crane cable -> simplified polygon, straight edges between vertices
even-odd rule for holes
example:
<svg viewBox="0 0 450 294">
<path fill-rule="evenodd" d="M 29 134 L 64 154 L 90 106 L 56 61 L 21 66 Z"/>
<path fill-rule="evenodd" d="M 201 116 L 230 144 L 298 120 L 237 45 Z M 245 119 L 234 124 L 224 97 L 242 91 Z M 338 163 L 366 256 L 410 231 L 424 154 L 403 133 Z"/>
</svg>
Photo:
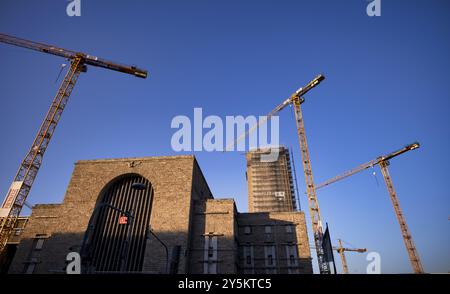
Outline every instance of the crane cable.
<svg viewBox="0 0 450 294">
<path fill-rule="evenodd" d="M 372 175 L 373 175 L 377 185 L 377 187 L 379 187 L 379 183 L 375 169 L 373 165 L 372 166 Z"/>
<path fill-rule="evenodd" d="M 68 65 L 64 63 L 62 63 L 61 66 L 60 70 L 54 83 L 56 84 L 58 81 L 63 71 L 63 69 Z"/>
</svg>

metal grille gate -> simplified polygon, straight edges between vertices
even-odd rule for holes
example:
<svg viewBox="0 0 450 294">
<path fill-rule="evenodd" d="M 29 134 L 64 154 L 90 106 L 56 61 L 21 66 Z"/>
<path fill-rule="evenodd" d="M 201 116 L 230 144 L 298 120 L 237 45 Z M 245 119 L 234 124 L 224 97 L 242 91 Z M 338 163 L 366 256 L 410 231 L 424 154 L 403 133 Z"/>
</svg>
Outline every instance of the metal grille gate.
<svg viewBox="0 0 450 294">
<path fill-rule="evenodd" d="M 89 235 L 84 258 L 85 264 L 89 268 L 88 272 L 129 272 L 142 271 L 143 261 L 150 218 L 153 193 L 153 189 L 151 183 L 146 179 L 139 175 L 131 174 L 116 180 L 107 188 L 92 216 L 93 223 L 91 228 L 85 233 Z M 131 217 L 121 212 L 120 211 L 131 213 Z"/>
</svg>

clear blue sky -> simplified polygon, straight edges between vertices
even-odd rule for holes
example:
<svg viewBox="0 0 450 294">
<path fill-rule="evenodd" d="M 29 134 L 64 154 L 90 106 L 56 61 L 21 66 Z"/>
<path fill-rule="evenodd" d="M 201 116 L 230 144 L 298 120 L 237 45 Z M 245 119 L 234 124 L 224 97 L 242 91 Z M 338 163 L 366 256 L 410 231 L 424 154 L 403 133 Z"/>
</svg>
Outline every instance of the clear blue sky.
<svg viewBox="0 0 450 294">
<path fill-rule="evenodd" d="M 450 272 L 450 208 L 448 179 L 450 134 L 450 77 L 450 2 L 445 0 L 382 0 L 382 17 L 371 18 L 366 15 L 367 0 L 325 1 L 233 1 L 105 1 L 82 0 L 82 16 L 71 18 L 65 14 L 66 1 L 1 0 L 0 5 L 0 32 L 88 53 L 111 60 L 136 65 L 149 70 L 150 76 L 145 80 L 102 69 L 92 68 L 80 78 L 45 157 L 44 163 L 28 200 L 32 203 L 53 203 L 62 201 L 75 161 L 82 159 L 169 155 L 175 155 L 170 146 L 172 118 L 176 115 L 193 116 L 193 107 L 202 107 L 205 115 L 264 115 L 295 90 L 322 72 L 327 80 L 307 95 L 303 109 L 315 180 L 320 182 L 364 162 L 418 140 L 422 147 L 392 160 L 390 169 L 401 204 L 426 270 L 430 272 Z M 6 192 L 21 160 L 27 151 L 58 86 L 54 82 L 64 59 L 0 43 L 0 132 L 2 136 L 0 147 L 0 191 Z M 370 169 L 318 192 L 323 219 L 330 224 L 333 241 L 340 238 L 358 247 L 381 253 L 383 273 L 412 272 L 397 223 L 380 171 L 376 168 L 376 180 Z M 247 190 L 245 178 L 245 158 L 242 153 L 196 152 L 197 158 L 215 197 L 235 197 L 239 211 L 247 211 Z M 286 108 L 280 115 L 281 143 L 294 149 L 300 189 L 305 190 L 292 111 Z M 350 272 L 364 274 L 367 263 L 364 254 L 348 253 Z M 307 209 L 306 198 L 302 196 L 302 208 Z"/>
</svg>

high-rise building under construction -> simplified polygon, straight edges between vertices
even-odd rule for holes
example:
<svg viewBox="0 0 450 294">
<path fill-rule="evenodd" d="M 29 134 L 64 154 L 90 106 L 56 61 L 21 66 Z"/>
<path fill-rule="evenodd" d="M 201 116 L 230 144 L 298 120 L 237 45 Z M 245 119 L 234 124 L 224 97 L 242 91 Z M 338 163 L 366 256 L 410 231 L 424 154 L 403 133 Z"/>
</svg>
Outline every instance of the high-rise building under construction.
<svg viewBox="0 0 450 294">
<path fill-rule="evenodd" d="M 283 212 L 294 211 L 297 209 L 292 172 L 290 155 L 287 148 L 281 146 L 279 147 L 253 149 L 246 153 L 247 167 L 246 171 L 248 186 L 248 206 L 249 212 Z"/>
</svg>

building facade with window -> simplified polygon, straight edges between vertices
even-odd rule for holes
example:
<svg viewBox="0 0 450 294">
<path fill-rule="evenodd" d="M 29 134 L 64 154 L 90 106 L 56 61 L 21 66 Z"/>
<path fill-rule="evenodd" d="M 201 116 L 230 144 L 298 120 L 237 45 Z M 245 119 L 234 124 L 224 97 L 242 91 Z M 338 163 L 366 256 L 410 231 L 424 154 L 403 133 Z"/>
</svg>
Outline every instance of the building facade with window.
<svg viewBox="0 0 450 294">
<path fill-rule="evenodd" d="M 172 156 L 78 161 L 75 166 L 63 203 L 34 205 L 26 226 L 21 232 L 21 239 L 8 273 L 40 274 L 65 273 L 68 254 L 75 252 L 81 256 L 81 268 L 83 273 L 125 272 L 130 273 L 210 273 L 312 273 L 310 251 L 304 213 L 298 212 L 238 213 L 233 199 L 214 199 L 196 159 L 192 156 Z"/>
</svg>

